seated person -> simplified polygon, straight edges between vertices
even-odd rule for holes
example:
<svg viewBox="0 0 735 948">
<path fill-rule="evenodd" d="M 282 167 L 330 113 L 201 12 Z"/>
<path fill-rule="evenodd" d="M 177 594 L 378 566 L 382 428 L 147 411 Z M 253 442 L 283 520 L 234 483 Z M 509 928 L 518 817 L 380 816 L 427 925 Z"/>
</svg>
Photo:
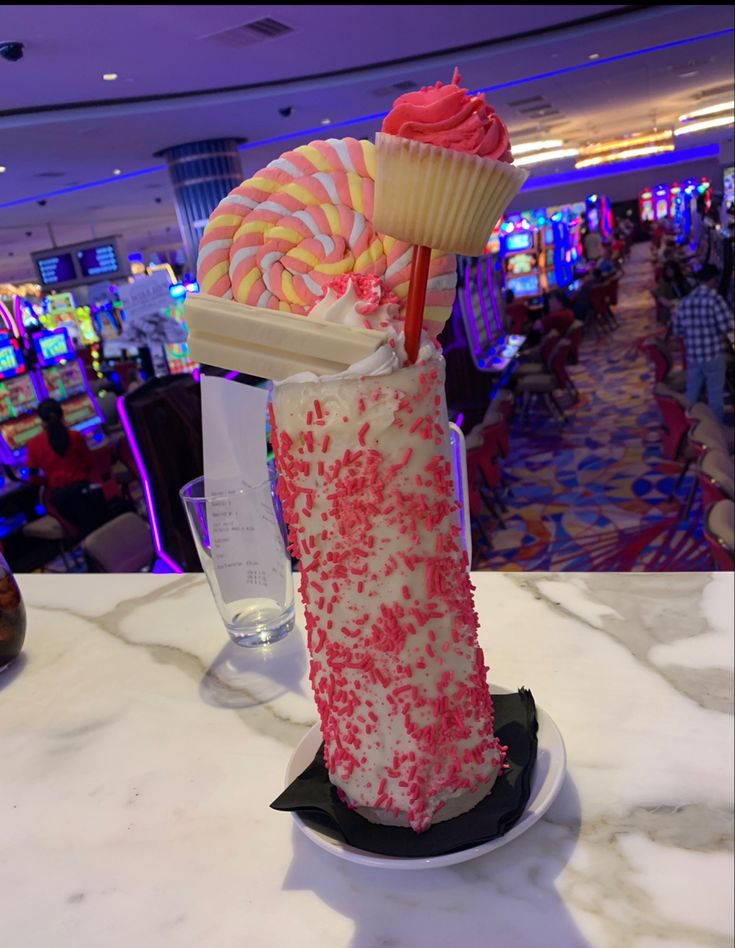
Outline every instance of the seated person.
<svg viewBox="0 0 735 948">
<path fill-rule="evenodd" d="M 507 332 L 512 335 L 521 334 L 525 334 L 528 330 L 529 314 L 525 305 L 515 301 L 515 297 L 514 293 L 511 289 L 507 289 L 504 294 L 505 314 L 504 324 Z"/>
<path fill-rule="evenodd" d="M 595 269 L 601 279 L 604 280 L 612 276 L 617 272 L 617 268 L 613 260 L 611 248 L 609 244 L 603 244 L 601 255 L 597 262 Z"/>
<path fill-rule="evenodd" d="M 591 296 L 592 290 L 599 280 L 594 271 L 584 277 L 578 289 L 571 297 L 571 307 L 574 318 L 584 322 L 588 314 L 591 307 Z"/>
<path fill-rule="evenodd" d="M 527 337 L 524 349 L 530 349 L 536 346 L 546 334 L 555 329 L 562 338 L 575 320 L 575 316 L 570 308 L 571 304 L 570 300 L 562 290 L 558 289 L 544 295 L 543 315 L 535 320 Z"/>
<path fill-rule="evenodd" d="M 65 426 L 61 404 L 50 397 L 40 403 L 38 411 L 44 430 L 29 441 L 27 447 L 27 462 L 31 482 L 48 488 L 50 502 L 62 518 L 78 530 L 81 536 L 85 536 L 108 519 L 107 505 L 101 490 L 90 488 L 89 478 L 93 465 L 93 456 L 83 436 L 78 432 Z"/>
<path fill-rule="evenodd" d="M 691 288 L 683 273 L 681 268 L 676 261 L 668 261 L 664 266 L 661 276 L 653 291 L 657 304 L 671 311 L 675 308 L 679 301 L 690 292 Z"/>
<path fill-rule="evenodd" d="M 594 264 L 598 259 L 602 251 L 602 240 L 599 231 L 595 230 L 589 230 L 584 236 L 582 242 L 584 255 L 587 261 Z"/>
</svg>

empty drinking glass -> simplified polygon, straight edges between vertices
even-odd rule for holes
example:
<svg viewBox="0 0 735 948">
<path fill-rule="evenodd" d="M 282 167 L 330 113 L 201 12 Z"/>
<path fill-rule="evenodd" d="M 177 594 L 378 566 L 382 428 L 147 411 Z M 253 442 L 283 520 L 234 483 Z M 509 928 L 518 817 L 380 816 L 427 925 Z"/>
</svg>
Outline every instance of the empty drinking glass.
<svg viewBox="0 0 735 948">
<path fill-rule="evenodd" d="M 270 479 L 254 487 L 243 486 L 205 492 L 205 477 L 197 478 L 184 486 L 180 492 L 202 566 L 220 613 L 231 639 L 241 646 L 258 646 L 273 643 L 287 635 L 294 625 L 294 595 L 291 562 L 286 546 L 284 525 L 272 475 Z"/>
</svg>

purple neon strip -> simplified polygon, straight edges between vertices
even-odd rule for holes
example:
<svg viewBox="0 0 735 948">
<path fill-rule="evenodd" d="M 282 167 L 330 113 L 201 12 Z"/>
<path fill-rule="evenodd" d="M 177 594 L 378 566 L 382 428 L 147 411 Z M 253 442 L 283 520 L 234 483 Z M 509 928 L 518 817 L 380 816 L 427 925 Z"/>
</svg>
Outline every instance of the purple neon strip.
<svg viewBox="0 0 735 948">
<path fill-rule="evenodd" d="M 120 396 L 116 402 L 117 409 L 137 467 L 140 474 L 154 545 L 157 556 L 169 566 L 176 573 L 183 573 L 183 569 L 171 559 L 164 551 L 154 505 L 150 480 L 131 426 L 124 401 L 125 396 Z"/>
<path fill-rule="evenodd" d="M 474 315 L 471 298 L 470 287 L 470 265 L 465 267 L 465 289 L 466 311 L 466 324 L 468 323 L 472 334 L 474 338 L 474 344 L 473 351 L 476 363 L 480 349 L 480 345 L 476 326 L 474 322 Z"/>
<path fill-rule="evenodd" d="M 478 295 L 483 320 L 486 332 L 488 346 L 490 346 L 495 339 L 495 335 L 492 331 L 489 319 L 487 307 L 484 298 L 481 263 L 481 259 L 478 259 L 475 266 L 476 274 L 476 279 Z"/>
<path fill-rule="evenodd" d="M 17 328 L 17 326 L 10 312 L 0 300 L 0 318 L 5 325 L 13 334 L 13 336 L 17 338 L 19 334 Z"/>
<path fill-rule="evenodd" d="M 496 325 L 498 330 L 498 334 L 502 335 L 504 331 L 494 290 L 492 275 L 492 259 L 489 254 L 485 259 L 485 271 L 486 283 Z M 478 266 L 483 262 L 479 261 Z"/>
</svg>

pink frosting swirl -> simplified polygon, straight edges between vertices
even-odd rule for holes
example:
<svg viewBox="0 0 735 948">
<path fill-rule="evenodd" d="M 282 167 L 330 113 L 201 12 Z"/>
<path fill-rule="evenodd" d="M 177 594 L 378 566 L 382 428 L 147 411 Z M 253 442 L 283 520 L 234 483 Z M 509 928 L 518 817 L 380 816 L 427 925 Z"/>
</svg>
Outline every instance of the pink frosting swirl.
<svg viewBox="0 0 735 948">
<path fill-rule="evenodd" d="M 459 87 L 460 75 L 456 68 L 451 83 L 447 85 L 437 82 L 434 87 L 426 87 L 399 97 L 384 120 L 381 131 L 385 133 L 509 163 L 513 161 L 507 129 L 493 108 L 486 103 L 483 94 L 469 96 L 467 90 Z"/>
</svg>

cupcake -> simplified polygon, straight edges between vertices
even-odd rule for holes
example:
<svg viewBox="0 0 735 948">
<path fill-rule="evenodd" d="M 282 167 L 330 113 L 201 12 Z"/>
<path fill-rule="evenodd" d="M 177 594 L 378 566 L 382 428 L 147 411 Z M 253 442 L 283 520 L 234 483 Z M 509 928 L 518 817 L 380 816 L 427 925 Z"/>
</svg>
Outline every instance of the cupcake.
<svg viewBox="0 0 735 948">
<path fill-rule="evenodd" d="M 446 86 L 441 83 L 398 97 L 376 137 L 376 179 L 374 225 L 377 230 L 413 244 L 471 256 L 483 255 L 488 236 L 510 202 L 528 176 L 528 171 L 514 167 L 507 129 L 498 114 L 486 103 L 483 94 L 471 96 L 459 86 L 460 77 L 456 68 L 452 82 Z"/>
</svg>

